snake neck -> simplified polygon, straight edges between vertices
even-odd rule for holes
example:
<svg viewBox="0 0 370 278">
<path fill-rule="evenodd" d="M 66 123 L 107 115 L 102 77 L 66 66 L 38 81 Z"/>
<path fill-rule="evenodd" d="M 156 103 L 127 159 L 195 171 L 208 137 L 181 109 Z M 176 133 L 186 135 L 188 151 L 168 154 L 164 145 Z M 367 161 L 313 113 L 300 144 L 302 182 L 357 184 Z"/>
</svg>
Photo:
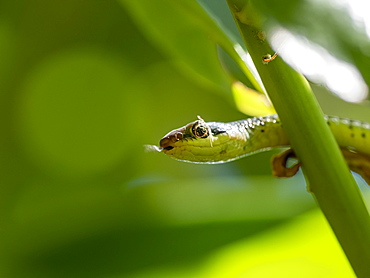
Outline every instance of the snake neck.
<svg viewBox="0 0 370 278">
<path fill-rule="evenodd" d="M 243 152 L 248 153 L 253 153 L 257 152 L 262 151 L 276 147 L 289 146 L 289 141 L 284 131 L 281 123 L 277 115 L 272 115 L 274 116 L 256 117 L 231 123 L 238 127 L 239 132 L 245 134 L 245 144 L 243 148 Z"/>
</svg>

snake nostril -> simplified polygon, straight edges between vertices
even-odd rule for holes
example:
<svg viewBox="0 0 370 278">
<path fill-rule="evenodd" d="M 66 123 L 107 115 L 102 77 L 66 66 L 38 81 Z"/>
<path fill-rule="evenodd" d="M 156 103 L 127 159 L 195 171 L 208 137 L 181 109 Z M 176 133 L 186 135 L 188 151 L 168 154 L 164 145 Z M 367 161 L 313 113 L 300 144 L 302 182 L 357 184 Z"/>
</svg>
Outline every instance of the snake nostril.
<svg viewBox="0 0 370 278">
<path fill-rule="evenodd" d="M 184 137 L 183 136 L 181 132 L 177 132 L 173 135 L 174 141 L 176 141 L 180 140 Z"/>
</svg>

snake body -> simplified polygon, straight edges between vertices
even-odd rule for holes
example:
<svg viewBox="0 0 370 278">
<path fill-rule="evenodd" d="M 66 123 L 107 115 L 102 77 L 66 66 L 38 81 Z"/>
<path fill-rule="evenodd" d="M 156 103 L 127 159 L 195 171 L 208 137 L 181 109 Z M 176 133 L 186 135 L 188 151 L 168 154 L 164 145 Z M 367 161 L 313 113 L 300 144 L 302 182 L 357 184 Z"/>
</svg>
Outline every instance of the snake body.
<svg viewBox="0 0 370 278">
<path fill-rule="evenodd" d="M 228 123 L 216 122 L 206 122 L 200 118 L 196 121 L 190 123 L 183 127 L 174 130 L 164 136 L 161 140 L 158 150 L 175 159 L 195 163 L 204 163 L 208 164 L 223 163 L 234 160 L 259 152 L 271 149 L 271 148 L 289 146 L 289 140 L 277 115 L 256 117 Z M 365 122 L 332 116 L 325 116 L 325 119 L 338 143 L 340 147 L 355 151 L 370 156 L 370 124 Z"/>
</svg>

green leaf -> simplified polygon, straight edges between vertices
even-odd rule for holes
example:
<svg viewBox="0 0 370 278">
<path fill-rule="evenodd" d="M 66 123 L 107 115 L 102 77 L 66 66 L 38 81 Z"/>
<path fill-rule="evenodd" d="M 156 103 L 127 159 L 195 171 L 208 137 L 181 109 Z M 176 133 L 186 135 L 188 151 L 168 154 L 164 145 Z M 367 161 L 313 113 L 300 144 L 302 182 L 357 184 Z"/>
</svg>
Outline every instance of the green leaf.
<svg viewBox="0 0 370 278">
<path fill-rule="evenodd" d="M 220 63 L 216 45 L 220 45 L 233 59 L 237 63 L 249 80 L 248 86 L 260 92 L 263 91 L 239 54 L 245 55 L 242 49 L 215 19 L 210 17 L 196 1 L 189 1 L 181 0 L 177 1 L 165 0 L 152 1 L 148 0 L 137 1 L 129 0 L 121 0 L 120 2 L 127 7 L 129 11 L 143 31 L 161 50 L 165 56 L 166 55 L 172 59 L 184 70 L 194 78 L 201 82 L 215 87 L 217 90 L 231 95 L 230 84 L 230 79 L 227 73 L 223 69 Z"/>
<path fill-rule="evenodd" d="M 250 115 L 258 116 L 275 114 L 276 112 L 273 106 L 269 100 L 266 96 L 255 91 L 247 87 L 240 82 L 234 82 L 232 87 L 235 101 L 238 109 L 245 114 Z"/>
</svg>

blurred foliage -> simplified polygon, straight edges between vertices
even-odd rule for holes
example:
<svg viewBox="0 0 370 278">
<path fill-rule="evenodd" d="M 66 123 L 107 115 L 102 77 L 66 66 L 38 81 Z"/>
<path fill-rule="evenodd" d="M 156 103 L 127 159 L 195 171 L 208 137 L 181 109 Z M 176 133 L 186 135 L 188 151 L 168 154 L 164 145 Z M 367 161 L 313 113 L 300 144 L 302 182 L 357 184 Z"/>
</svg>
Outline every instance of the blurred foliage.
<svg viewBox="0 0 370 278">
<path fill-rule="evenodd" d="M 0 207 L 0 276 L 6 277 L 271 277 L 271 273 L 285 273 L 289 267 L 293 278 L 304 269 L 310 269 L 311 276 L 336 277 L 351 272 L 330 231 L 318 213 L 298 217 L 316 206 L 305 190 L 304 180 L 301 175 L 285 181 L 271 178 L 269 162 L 271 151 L 224 165 L 195 165 L 177 162 L 157 153 L 144 153 L 143 144 L 154 144 L 168 131 L 193 120 L 199 113 L 205 120 L 230 121 L 246 117 L 237 111 L 233 102 L 229 76 L 219 64 L 216 43 L 203 34 L 194 34 L 197 17 L 209 22 L 208 14 L 203 12 L 195 1 L 188 2 L 200 12 L 191 18 L 179 18 L 174 11 L 181 11 L 184 1 L 162 1 L 152 7 L 162 14 L 156 20 L 166 20 L 161 29 L 181 27 L 181 35 L 174 47 L 164 46 L 162 32 L 154 32 L 137 17 L 139 1 L 101 1 L 97 0 L 31 1 L 0 1 L 0 129 L 1 198 Z M 322 92 L 322 106 L 331 112 L 370 121 L 367 107 L 353 107 L 337 100 L 324 100 L 328 93 Z M 203 2 L 228 27 L 232 19 L 224 1 Z M 314 249 L 325 246 L 330 253 L 317 255 Z M 186 56 L 175 47 L 189 49 Z M 192 64 L 185 64 L 191 58 L 199 70 Z"/>
<path fill-rule="evenodd" d="M 266 25 L 272 27 L 278 23 L 296 33 L 304 36 L 328 49 L 331 53 L 339 58 L 355 65 L 362 75 L 367 84 L 370 85 L 370 73 L 369 69 L 370 61 L 370 37 L 369 28 L 356 13 L 356 9 L 351 8 L 347 1 L 328 0 L 324 1 L 308 0 L 269 0 L 267 1 L 263 0 L 261 1 L 254 1 L 260 12 L 266 15 L 267 20 Z M 362 8 L 366 10 L 369 8 L 367 1 L 356 1 L 357 10 Z"/>
</svg>

